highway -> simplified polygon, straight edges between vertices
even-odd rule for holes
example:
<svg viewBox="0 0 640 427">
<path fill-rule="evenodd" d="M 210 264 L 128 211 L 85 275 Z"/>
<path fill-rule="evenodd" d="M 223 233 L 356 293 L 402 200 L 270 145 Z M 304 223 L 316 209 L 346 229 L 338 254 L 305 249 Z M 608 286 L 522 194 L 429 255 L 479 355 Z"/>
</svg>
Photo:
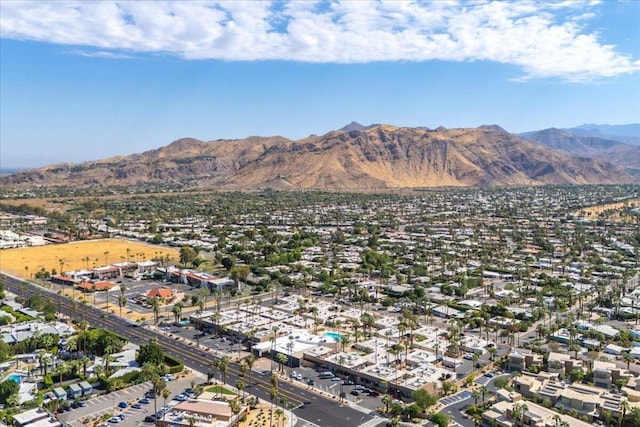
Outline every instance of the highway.
<svg viewBox="0 0 640 427">
<path fill-rule="evenodd" d="M 211 350 L 200 348 L 193 342 L 178 340 L 149 329 L 138 327 L 113 314 L 103 318 L 105 312 L 89 305 L 74 303 L 69 299 L 37 285 L 9 275 L 1 274 L 0 280 L 8 291 L 27 299 L 34 294 L 43 294 L 58 306 L 60 313 L 74 319 L 84 319 L 93 327 L 108 329 L 125 337 L 131 342 L 140 345 L 154 338 L 166 353 L 182 361 L 186 367 L 205 374 L 210 370 L 217 373 L 217 369 L 212 367 L 216 357 Z M 304 420 L 325 427 L 357 426 L 374 418 L 347 406 L 289 382 L 280 380 L 278 384 L 279 392 L 279 399 L 287 399 L 280 406 L 293 407 L 297 417 L 301 418 L 299 424 L 304 425 Z M 248 371 L 243 380 L 248 386 L 245 391 L 266 401 L 270 401 L 269 392 L 271 388 L 270 378 Z M 235 386 L 236 380 L 241 377 L 238 363 L 230 362 L 226 375 L 226 383 Z"/>
</svg>

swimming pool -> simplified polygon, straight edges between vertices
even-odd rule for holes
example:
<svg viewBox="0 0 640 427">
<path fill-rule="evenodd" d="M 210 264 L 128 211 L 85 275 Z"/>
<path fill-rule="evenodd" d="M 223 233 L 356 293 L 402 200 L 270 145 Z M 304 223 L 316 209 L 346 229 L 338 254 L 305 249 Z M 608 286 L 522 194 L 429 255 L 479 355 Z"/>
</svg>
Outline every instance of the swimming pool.
<svg viewBox="0 0 640 427">
<path fill-rule="evenodd" d="M 22 377 L 18 375 L 13 374 L 8 377 L 7 380 L 11 380 L 19 384 L 21 384 L 21 381 Z"/>
<path fill-rule="evenodd" d="M 334 341 L 339 342 L 342 340 L 342 336 L 340 333 L 334 332 L 327 332 L 322 335 L 325 337 L 329 337 L 333 339 Z"/>
</svg>

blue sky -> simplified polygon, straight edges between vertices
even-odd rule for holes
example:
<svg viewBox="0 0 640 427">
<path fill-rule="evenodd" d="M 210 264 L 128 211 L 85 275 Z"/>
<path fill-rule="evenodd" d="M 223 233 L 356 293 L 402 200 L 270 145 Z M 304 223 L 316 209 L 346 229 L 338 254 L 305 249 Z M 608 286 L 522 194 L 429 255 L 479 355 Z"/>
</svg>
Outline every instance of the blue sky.
<svg viewBox="0 0 640 427">
<path fill-rule="evenodd" d="M 412 126 L 471 127 L 495 123 L 514 133 L 551 127 L 570 127 L 585 123 L 614 124 L 640 122 L 640 2 L 523 2 L 277 2 L 93 2 L 1 1 L 0 10 L 0 167 L 33 167 L 62 162 L 79 162 L 154 149 L 186 136 L 207 140 L 277 135 L 296 139 L 341 127 L 351 121 Z"/>
</svg>

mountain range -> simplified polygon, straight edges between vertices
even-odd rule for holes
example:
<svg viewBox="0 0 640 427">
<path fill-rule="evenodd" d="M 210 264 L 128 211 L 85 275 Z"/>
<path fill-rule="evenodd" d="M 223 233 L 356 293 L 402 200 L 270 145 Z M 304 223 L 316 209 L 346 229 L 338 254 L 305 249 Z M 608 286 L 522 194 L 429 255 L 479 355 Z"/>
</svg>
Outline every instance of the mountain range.
<svg viewBox="0 0 640 427">
<path fill-rule="evenodd" d="M 585 124 L 573 128 L 563 129 L 577 136 L 601 138 L 636 145 L 640 145 L 640 126 L 639 122 L 634 124 L 618 125 L 607 125 Z"/>
<path fill-rule="evenodd" d="M 250 137 L 245 139 L 206 141 L 189 138 L 180 139 L 166 146 L 143 153 L 75 164 L 59 164 L 0 177 L 0 186 L 44 185 L 103 186 L 175 182 L 199 188 L 226 190 L 253 190 L 267 188 L 286 190 L 309 189 L 334 190 L 364 190 L 439 187 L 481 187 L 558 184 L 631 183 L 636 179 L 624 170 L 625 165 L 617 166 L 606 160 L 584 156 L 576 157 L 509 133 L 497 125 L 474 128 L 446 129 L 411 128 L 377 124 L 366 127 L 354 122 L 345 127 L 320 136 L 314 135 L 294 141 L 283 137 Z"/>
<path fill-rule="evenodd" d="M 563 152 L 572 156 L 588 157 L 607 161 L 613 164 L 624 168 L 628 173 L 640 177 L 640 145 L 634 145 L 612 138 L 634 139 L 632 135 L 609 136 L 606 138 L 593 135 L 607 135 L 601 131 L 579 127 L 571 129 L 559 129 L 553 128 L 519 134 L 522 138 L 539 143 L 549 148 Z"/>
</svg>

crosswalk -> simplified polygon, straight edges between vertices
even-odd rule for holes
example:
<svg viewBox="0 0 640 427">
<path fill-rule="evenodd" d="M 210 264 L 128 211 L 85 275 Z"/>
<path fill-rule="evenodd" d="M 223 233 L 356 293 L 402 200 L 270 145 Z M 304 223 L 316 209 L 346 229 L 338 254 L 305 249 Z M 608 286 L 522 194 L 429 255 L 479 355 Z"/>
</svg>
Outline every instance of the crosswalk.
<svg viewBox="0 0 640 427">
<path fill-rule="evenodd" d="M 379 417 L 375 417 L 371 419 L 362 424 L 361 424 L 357 427 L 373 427 L 377 426 L 385 421 L 385 419 Z"/>
</svg>

